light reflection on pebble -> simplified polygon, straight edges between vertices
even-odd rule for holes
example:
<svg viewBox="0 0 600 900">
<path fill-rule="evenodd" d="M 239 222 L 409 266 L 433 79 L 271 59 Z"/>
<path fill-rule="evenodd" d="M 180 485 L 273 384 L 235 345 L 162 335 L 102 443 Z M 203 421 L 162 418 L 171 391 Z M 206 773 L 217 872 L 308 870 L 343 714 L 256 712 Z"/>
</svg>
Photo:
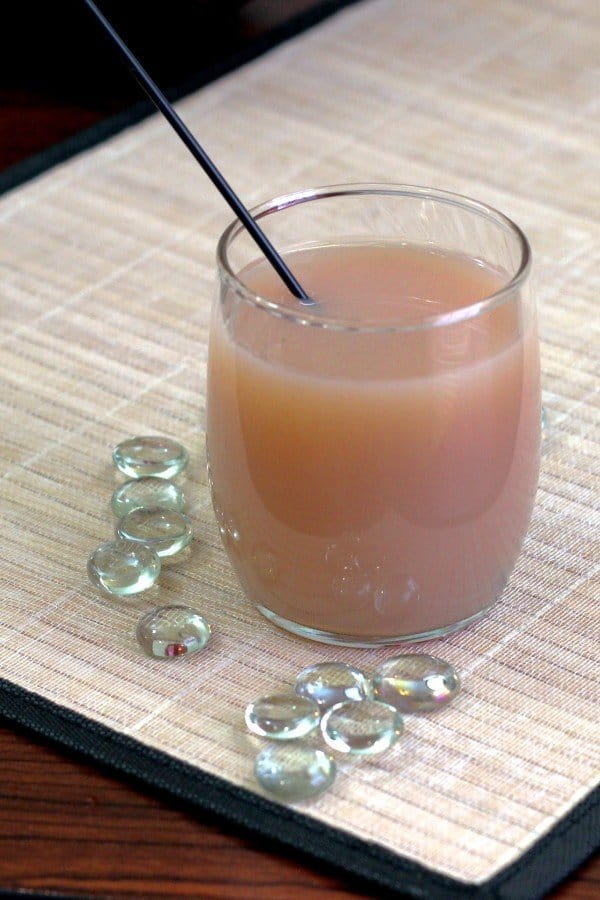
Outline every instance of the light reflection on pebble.
<svg viewBox="0 0 600 900">
<path fill-rule="evenodd" d="M 375 700 L 367 700 L 360 702 L 344 702 L 331 707 L 324 715 L 321 721 L 321 732 L 326 743 L 337 752 L 361 755 L 372 755 L 380 753 L 391 747 L 402 733 L 403 729 L 402 717 L 398 711 L 386 703 Z"/>
<path fill-rule="evenodd" d="M 315 701 L 321 708 L 330 706 L 347 700 L 360 701 L 370 698 L 371 688 L 369 680 L 365 674 L 358 669 L 345 663 L 332 661 L 315 664 L 306 668 L 300 672 L 296 679 L 295 690 L 298 695 Z"/>
<path fill-rule="evenodd" d="M 113 460 L 118 469 L 130 478 L 137 478 L 145 476 L 154 476 L 169 479 L 180 473 L 188 464 L 188 454 L 185 448 L 177 441 L 168 437 L 152 435 L 131 437 L 121 442 L 113 449 Z"/>
<path fill-rule="evenodd" d="M 418 713 L 432 711 L 448 704 L 460 691 L 460 679 L 454 667 L 442 659 L 424 654 L 403 654 L 387 660 L 377 668 L 373 677 L 373 692 L 375 697 L 393 706 L 404 713 Z"/>
<path fill-rule="evenodd" d="M 267 791 L 279 799 L 290 802 L 308 799 L 317 795 L 328 789 L 334 782 L 336 775 L 336 765 L 330 755 L 321 749 L 309 746 L 299 742 L 292 742 L 285 744 L 270 744 L 256 756 L 254 771 L 259 784 Z"/>
<path fill-rule="evenodd" d="M 260 736 L 278 740 L 289 740 L 303 737 L 317 727 L 319 723 L 319 709 L 316 703 L 308 699 L 291 694 L 275 694 L 260 698 L 247 706 L 245 713 L 245 721 L 249 731 Z"/>
</svg>

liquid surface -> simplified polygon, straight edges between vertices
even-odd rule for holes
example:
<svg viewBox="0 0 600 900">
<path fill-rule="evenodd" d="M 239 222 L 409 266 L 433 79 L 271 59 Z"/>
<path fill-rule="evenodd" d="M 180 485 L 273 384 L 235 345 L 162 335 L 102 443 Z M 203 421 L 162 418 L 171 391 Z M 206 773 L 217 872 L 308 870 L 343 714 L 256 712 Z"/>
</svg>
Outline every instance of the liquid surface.
<svg viewBox="0 0 600 900">
<path fill-rule="evenodd" d="M 472 318 L 459 311 L 499 290 L 502 276 L 464 257 L 402 245 L 363 244 L 313 248 L 289 254 L 288 261 L 302 284 L 319 302 L 317 310 L 302 310 L 264 262 L 248 267 L 239 277 L 254 292 L 280 302 L 285 311 L 276 315 L 225 294 L 213 315 L 208 374 L 208 446 L 214 506 L 227 549 L 247 596 L 262 608 L 314 632 L 379 639 L 427 633 L 473 617 L 496 599 L 513 567 L 529 520 L 537 479 L 539 448 L 539 375 L 535 323 L 516 297 Z M 442 327 L 417 327 L 433 315 L 456 313 L 456 322 Z M 285 309 L 311 321 L 304 325 L 286 316 Z M 356 330 L 358 320 L 369 321 L 369 330 Z M 351 327 L 330 327 L 341 320 Z M 412 327 L 398 330 L 399 320 Z"/>
<path fill-rule="evenodd" d="M 324 319 L 332 318 L 350 324 L 394 325 L 417 324 L 427 319 L 466 307 L 493 294 L 502 286 L 502 274 L 464 256 L 395 243 L 363 243 L 343 245 L 326 245 L 316 248 L 291 252 L 285 256 L 289 266 L 301 279 L 302 285 L 310 297 L 317 301 L 317 307 L 302 307 L 273 273 L 269 265 L 260 260 L 245 268 L 238 277 L 250 291 L 278 304 L 296 314 L 308 313 Z"/>
</svg>

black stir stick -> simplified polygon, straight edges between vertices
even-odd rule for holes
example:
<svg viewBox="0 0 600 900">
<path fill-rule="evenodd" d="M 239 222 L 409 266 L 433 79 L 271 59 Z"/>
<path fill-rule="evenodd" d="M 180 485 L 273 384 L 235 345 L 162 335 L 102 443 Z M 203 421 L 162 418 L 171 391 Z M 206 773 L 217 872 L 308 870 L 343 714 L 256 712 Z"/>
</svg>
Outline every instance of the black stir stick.
<svg viewBox="0 0 600 900">
<path fill-rule="evenodd" d="M 315 301 L 308 296 L 270 241 L 209 157 L 162 92 L 92 0 L 83 0 L 95 16 L 127 62 L 138 82 L 155 106 L 163 115 L 195 158 L 241 222 L 291 293 L 304 305 L 314 305 Z"/>
</svg>

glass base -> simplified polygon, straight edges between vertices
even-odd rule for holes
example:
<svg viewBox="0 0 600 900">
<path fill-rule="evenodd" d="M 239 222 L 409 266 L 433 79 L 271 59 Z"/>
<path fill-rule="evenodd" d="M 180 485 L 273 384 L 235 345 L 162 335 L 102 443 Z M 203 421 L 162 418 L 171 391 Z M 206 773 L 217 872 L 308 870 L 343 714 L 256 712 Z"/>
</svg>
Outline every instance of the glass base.
<svg viewBox="0 0 600 900">
<path fill-rule="evenodd" d="M 450 625 L 422 632 L 393 636 L 387 636 L 367 638 L 363 636 L 357 636 L 324 631 L 305 626 L 284 618 L 257 603 L 258 610 L 270 621 L 279 627 L 298 636 L 325 644 L 368 648 L 405 642 L 417 642 L 444 637 L 465 628 L 478 621 L 487 614 L 494 604 L 492 603 L 473 615 Z"/>
</svg>

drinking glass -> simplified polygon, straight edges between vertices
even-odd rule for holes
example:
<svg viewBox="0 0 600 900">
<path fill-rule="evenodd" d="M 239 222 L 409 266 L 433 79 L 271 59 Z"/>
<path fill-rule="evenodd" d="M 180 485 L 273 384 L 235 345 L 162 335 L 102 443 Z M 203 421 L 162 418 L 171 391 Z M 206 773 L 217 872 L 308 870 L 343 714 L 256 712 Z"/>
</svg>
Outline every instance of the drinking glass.
<svg viewBox="0 0 600 900">
<path fill-rule="evenodd" d="M 234 222 L 223 233 L 217 250 L 218 288 L 211 319 L 207 395 L 207 447 L 212 500 L 223 542 L 246 597 L 272 622 L 301 636 L 330 643 L 368 646 L 442 636 L 478 620 L 502 593 L 515 564 L 529 523 L 538 477 L 540 430 L 539 354 L 534 301 L 529 287 L 530 249 L 522 230 L 503 214 L 476 200 L 429 188 L 381 184 L 331 186 L 298 191 L 261 204 L 252 212 L 290 265 L 317 248 L 401 247 L 461 259 L 496 275 L 496 288 L 482 299 L 441 312 L 407 314 L 402 282 L 394 285 L 389 300 L 399 311 L 380 322 L 365 290 L 364 304 L 346 315 L 327 315 L 326 297 L 310 308 L 280 293 L 262 296 L 248 286 L 248 275 L 259 262 L 259 253 L 240 223 Z M 337 278 L 350 284 L 353 273 L 341 266 Z M 373 281 L 384 276 L 374 269 Z"/>
</svg>

